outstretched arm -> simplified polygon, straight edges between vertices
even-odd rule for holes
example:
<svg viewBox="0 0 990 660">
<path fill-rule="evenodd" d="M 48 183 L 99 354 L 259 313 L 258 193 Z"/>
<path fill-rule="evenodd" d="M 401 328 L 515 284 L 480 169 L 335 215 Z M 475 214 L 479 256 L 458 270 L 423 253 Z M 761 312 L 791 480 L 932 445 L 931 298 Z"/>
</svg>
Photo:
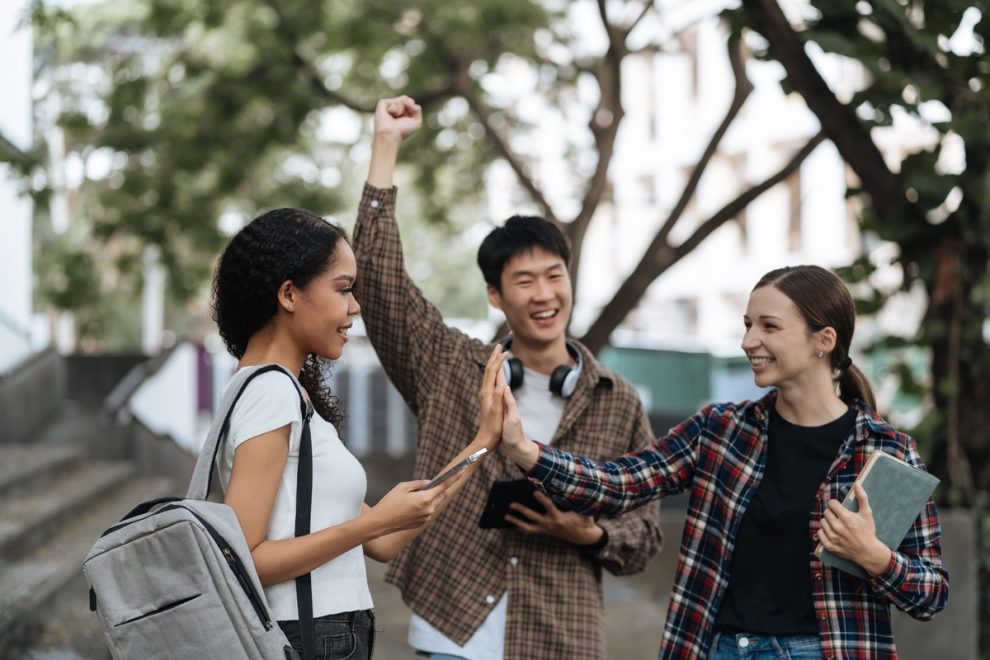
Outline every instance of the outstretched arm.
<svg viewBox="0 0 990 660">
<path fill-rule="evenodd" d="M 596 461 L 529 440 L 523 433 L 515 402 L 510 392 L 506 392 L 506 410 L 500 447 L 505 454 L 527 473 L 530 478 L 541 483 L 548 492 L 565 500 L 576 512 L 615 515 L 635 509 L 651 501 L 683 490 L 691 484 L 698 456 L 698 441 L 704 431 L 708 409 L 701 411 L 646 448 L 606 462 Z"/>
</svg>

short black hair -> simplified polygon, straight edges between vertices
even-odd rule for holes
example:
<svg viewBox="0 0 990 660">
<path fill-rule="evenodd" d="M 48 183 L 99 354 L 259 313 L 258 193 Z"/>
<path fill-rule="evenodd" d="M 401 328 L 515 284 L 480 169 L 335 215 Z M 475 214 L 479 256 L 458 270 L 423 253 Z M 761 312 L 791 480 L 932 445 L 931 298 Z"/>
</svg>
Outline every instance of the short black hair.
<svg viewBox="0 0 990 660">
<path fill-rule="evenodd" d="M 568 268 L 571 255 L 570 241 L 555 224 L 539 216 L 521 216 L 517 215 L 509 218 L 502 227 L 497 227 L 488 234 L 479 247 L 477 261 L 487 284 L 501 293 L 501 275 L 507 262 L 519 254 L 537 247 L 561 257 Z"/>
</svg>

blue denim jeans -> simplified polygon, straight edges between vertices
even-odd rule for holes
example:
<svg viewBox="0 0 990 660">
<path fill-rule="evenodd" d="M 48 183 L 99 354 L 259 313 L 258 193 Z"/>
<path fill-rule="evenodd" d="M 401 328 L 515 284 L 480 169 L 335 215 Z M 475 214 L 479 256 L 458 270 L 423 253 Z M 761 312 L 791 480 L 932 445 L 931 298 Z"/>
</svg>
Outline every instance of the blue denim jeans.
<svg viewBox="0 0 990 660">
<path fill-rule="evenodd" d="M 357 611 L 332 614 L 314 619 L 316 647 L 316 660 L 371 660 L 374 644 L 374 610 Z M 278 621 L 279 624 L 293 648 L 302 656 L 302 640 L 299 621 Z"/>
<path fill-rule="evenodd" d="M 726 634 L 716 633 L 709 660 L 821 660 L 822 656 L 820 641 L 818 636 L 783 636 L 777 637 L 746 634 Z"/>
</svg>

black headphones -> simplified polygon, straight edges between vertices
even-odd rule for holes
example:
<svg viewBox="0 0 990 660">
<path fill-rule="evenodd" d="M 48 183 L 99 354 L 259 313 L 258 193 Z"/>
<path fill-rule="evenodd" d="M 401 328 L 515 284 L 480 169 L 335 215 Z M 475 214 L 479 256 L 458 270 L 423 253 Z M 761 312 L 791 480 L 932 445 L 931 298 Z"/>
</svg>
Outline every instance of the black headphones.
<svg viewBox="0 0 990 660">
<path fill-rule="evenodd" d="M 552 393 L 568 399 L 575 391 L 579 377 L 583 367 L 583 359 L 581 353 L 573 342 L 567 341 L 566 346 L 568 352 L 576 361 L 576 366 L 564 365 L 557 366 L 551 373 L 549 383 L 549 389 Z M 515 390 L 523 383 L 524 373 L 523 363 L 518 358 L 510 357 L 503 364 L 503 374 L 511 390 Z M 501 342 L 504 351 L 508 351 L 512 341 L 511 334 Z"/>
</svg>

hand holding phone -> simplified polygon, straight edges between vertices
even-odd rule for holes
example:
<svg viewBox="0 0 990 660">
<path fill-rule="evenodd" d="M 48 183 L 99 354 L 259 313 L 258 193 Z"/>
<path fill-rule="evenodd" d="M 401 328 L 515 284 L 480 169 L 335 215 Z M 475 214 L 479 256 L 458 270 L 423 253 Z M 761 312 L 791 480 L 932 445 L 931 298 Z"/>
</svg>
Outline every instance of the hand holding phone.
<svg viewBox="0 0 990 660">
<path fill-rule="evenodd" d="M 444 481 L 452 477 L 467 468 L 478 460 L 489 451 L 485 448 L 481 448 L 435 477 L 434 479 L 416 491 L 428 490 L 435 487 Z"/>
</svg>

